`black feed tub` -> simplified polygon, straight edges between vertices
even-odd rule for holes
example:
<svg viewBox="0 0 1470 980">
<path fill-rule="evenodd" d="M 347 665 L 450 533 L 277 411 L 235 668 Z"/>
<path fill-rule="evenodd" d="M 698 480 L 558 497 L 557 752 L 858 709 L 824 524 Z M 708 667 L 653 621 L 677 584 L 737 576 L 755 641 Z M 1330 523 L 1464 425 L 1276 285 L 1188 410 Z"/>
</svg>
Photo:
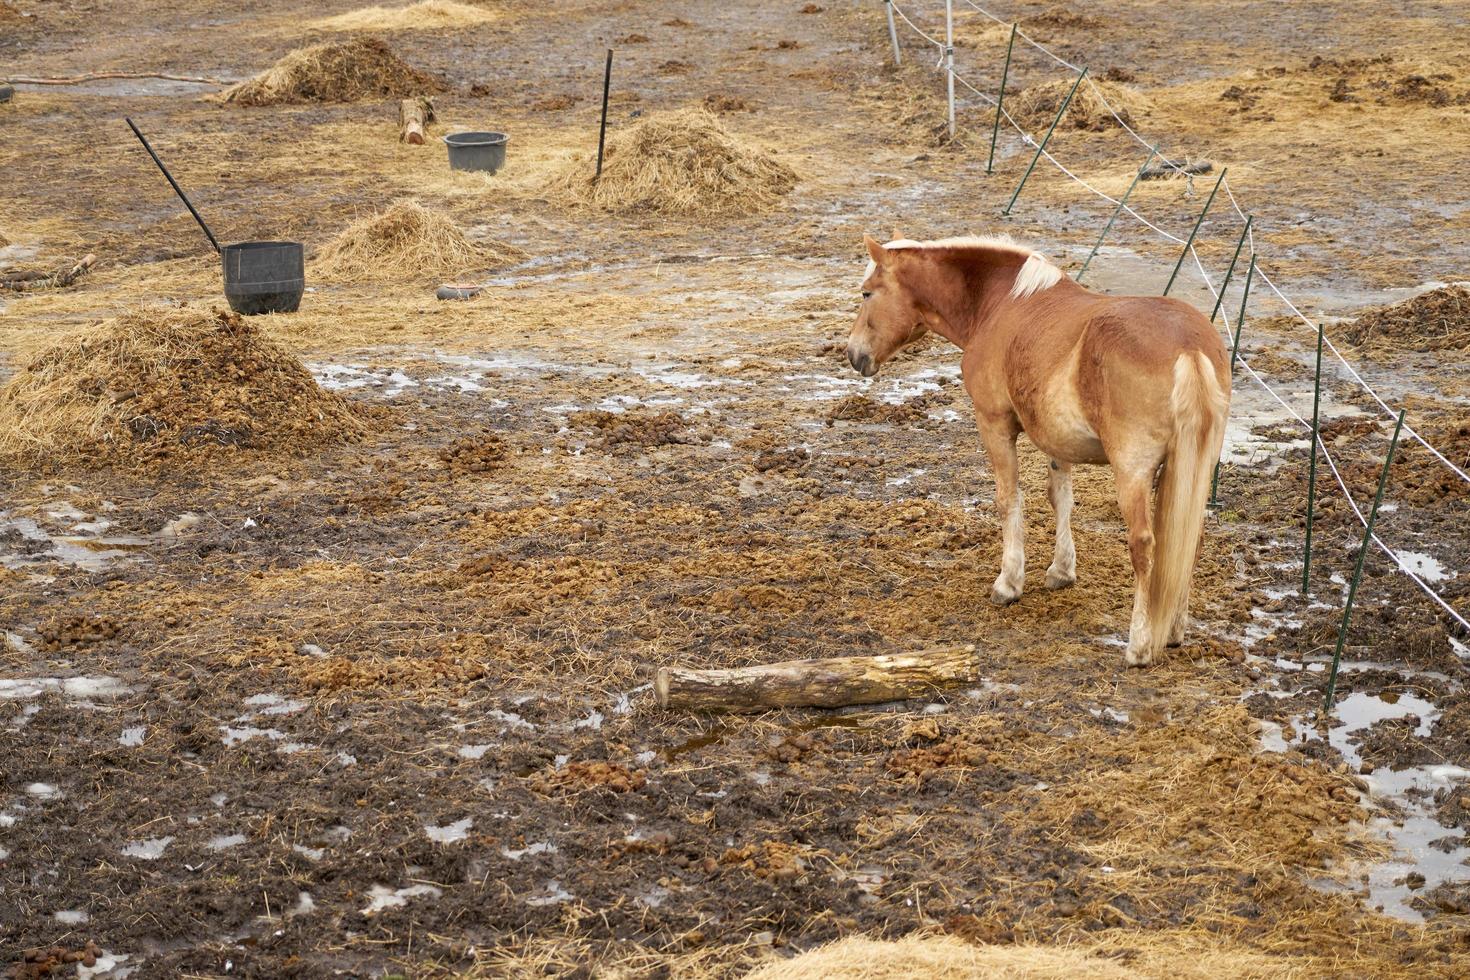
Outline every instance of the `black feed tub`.
<svg viewBox="0 0 1470 980">
<path fill-rule="evenodd" d="M 447 135 L 442 138 L 447 145 L 450 165 L 453 170 L 475 171 L 494 174 L 505 165 L 508 135 L 496 132 L 468 132 Z"/>
<path fill-rule="evenodd" d="M 233 311 L 246 315 L 296 312 L 305 289 L 303 247 L 301 243 L 284 241 L 258 241 L 227 245 L 221 250 L 225 295 Z"/>
</svg>

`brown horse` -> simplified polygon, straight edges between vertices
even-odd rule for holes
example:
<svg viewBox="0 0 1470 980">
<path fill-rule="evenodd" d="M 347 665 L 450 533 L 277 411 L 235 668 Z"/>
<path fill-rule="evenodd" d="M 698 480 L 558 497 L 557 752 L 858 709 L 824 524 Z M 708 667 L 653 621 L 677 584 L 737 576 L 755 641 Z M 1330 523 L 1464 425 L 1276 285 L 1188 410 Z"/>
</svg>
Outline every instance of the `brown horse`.
<svg viewBox="0 0 1470 980">
<path fill-rule="evenodd" d="M 1003 528 L 1003 559 L 991 600 L 1003 606 L 1021 597 L 1024 580 L 1023 525 L 1015 438 L 1023 431 L 1050 459 L 1049 497 L 1057 519 L 1055 554 L 1044 581 L 1048 589 L 1065 588 L 1075 582 L 1075 553 L 1070 526 L 1072 502 L 1071 468 L 1074 463 L 1112 464 L 1135 575 L 1135 595 L 1126 662 L 1148 665 L 1163 642 L 1180 644 L 1188 622 L 1188 602 L 1213 466 L 1219 456 L 1229 407 L 1230 377 L 1226 348 L 1209 320 L 1188 303 L 1162 297 L 1114 297 L 1094 293 L 1071 280 L 1039 254 L 1004 238 L 961 238 L 924 242 L 897 240 L 884 245 L 864 236 L 872 260 L 862 283 L 862 306 L 847 343 L 847 360 L 866 378 L 898 350 L 931 329 L 963 349 L 962 372 L 997 483 L 996 501 Z M 1149 500 L 1157 478 L 1155 507 Z"/>
</svg>

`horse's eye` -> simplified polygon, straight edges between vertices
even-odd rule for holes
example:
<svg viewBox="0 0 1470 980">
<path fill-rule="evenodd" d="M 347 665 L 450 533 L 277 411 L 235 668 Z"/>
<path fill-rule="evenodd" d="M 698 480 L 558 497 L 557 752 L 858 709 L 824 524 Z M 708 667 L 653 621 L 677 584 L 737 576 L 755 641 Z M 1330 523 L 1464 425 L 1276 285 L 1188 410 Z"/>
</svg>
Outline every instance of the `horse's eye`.
<svg viewBox="0 0 1470 980">
<path fill-rule="evenodd" d="M 867 299 L 871 297 L 872 293 L 871 291 L 865 291 L 861 294 L 863 299 Z"/>
</svg>

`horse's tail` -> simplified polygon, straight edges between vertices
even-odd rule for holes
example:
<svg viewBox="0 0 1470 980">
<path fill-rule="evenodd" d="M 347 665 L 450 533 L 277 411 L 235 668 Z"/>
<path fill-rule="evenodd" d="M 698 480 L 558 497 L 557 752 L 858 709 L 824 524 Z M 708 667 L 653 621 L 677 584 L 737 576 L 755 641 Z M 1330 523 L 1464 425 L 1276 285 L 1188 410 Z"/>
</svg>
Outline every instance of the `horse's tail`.
<svg viewBox="0 0 1470 980">
<path fill-rule="evenodd" d="M 1229 404 L 1229 392 L 1222 389 L 1210 359 L 1201 351 L 1181 353 L 1175 361 L 1171 400 L 1174 430 L 1157 489 L 1154 520 L 1154 557 L 1148 587 L 1148 604 L 1151 635 L 1160 646 L 1168 640 L 1177 620 L 1186 615 L 1191 582 L 1203 526 L 1213 468 L 1220 456 Z"/>
</svg>

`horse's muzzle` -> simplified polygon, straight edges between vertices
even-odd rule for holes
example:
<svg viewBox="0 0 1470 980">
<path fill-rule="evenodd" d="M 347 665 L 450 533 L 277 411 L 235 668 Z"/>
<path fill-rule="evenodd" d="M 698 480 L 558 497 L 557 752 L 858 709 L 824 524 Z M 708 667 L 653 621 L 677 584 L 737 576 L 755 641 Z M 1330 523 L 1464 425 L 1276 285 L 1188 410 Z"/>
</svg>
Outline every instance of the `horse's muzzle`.
<svg viewBox="0 0 1470 980">
<path fill-rule="evenodd" d="M 878 366 L 870 353 L 856 351 L 851 347 L 847 347 L 847 357 L 851 366 L 866 379 L 872 377 L 878 372 Z"/>
</svg>

